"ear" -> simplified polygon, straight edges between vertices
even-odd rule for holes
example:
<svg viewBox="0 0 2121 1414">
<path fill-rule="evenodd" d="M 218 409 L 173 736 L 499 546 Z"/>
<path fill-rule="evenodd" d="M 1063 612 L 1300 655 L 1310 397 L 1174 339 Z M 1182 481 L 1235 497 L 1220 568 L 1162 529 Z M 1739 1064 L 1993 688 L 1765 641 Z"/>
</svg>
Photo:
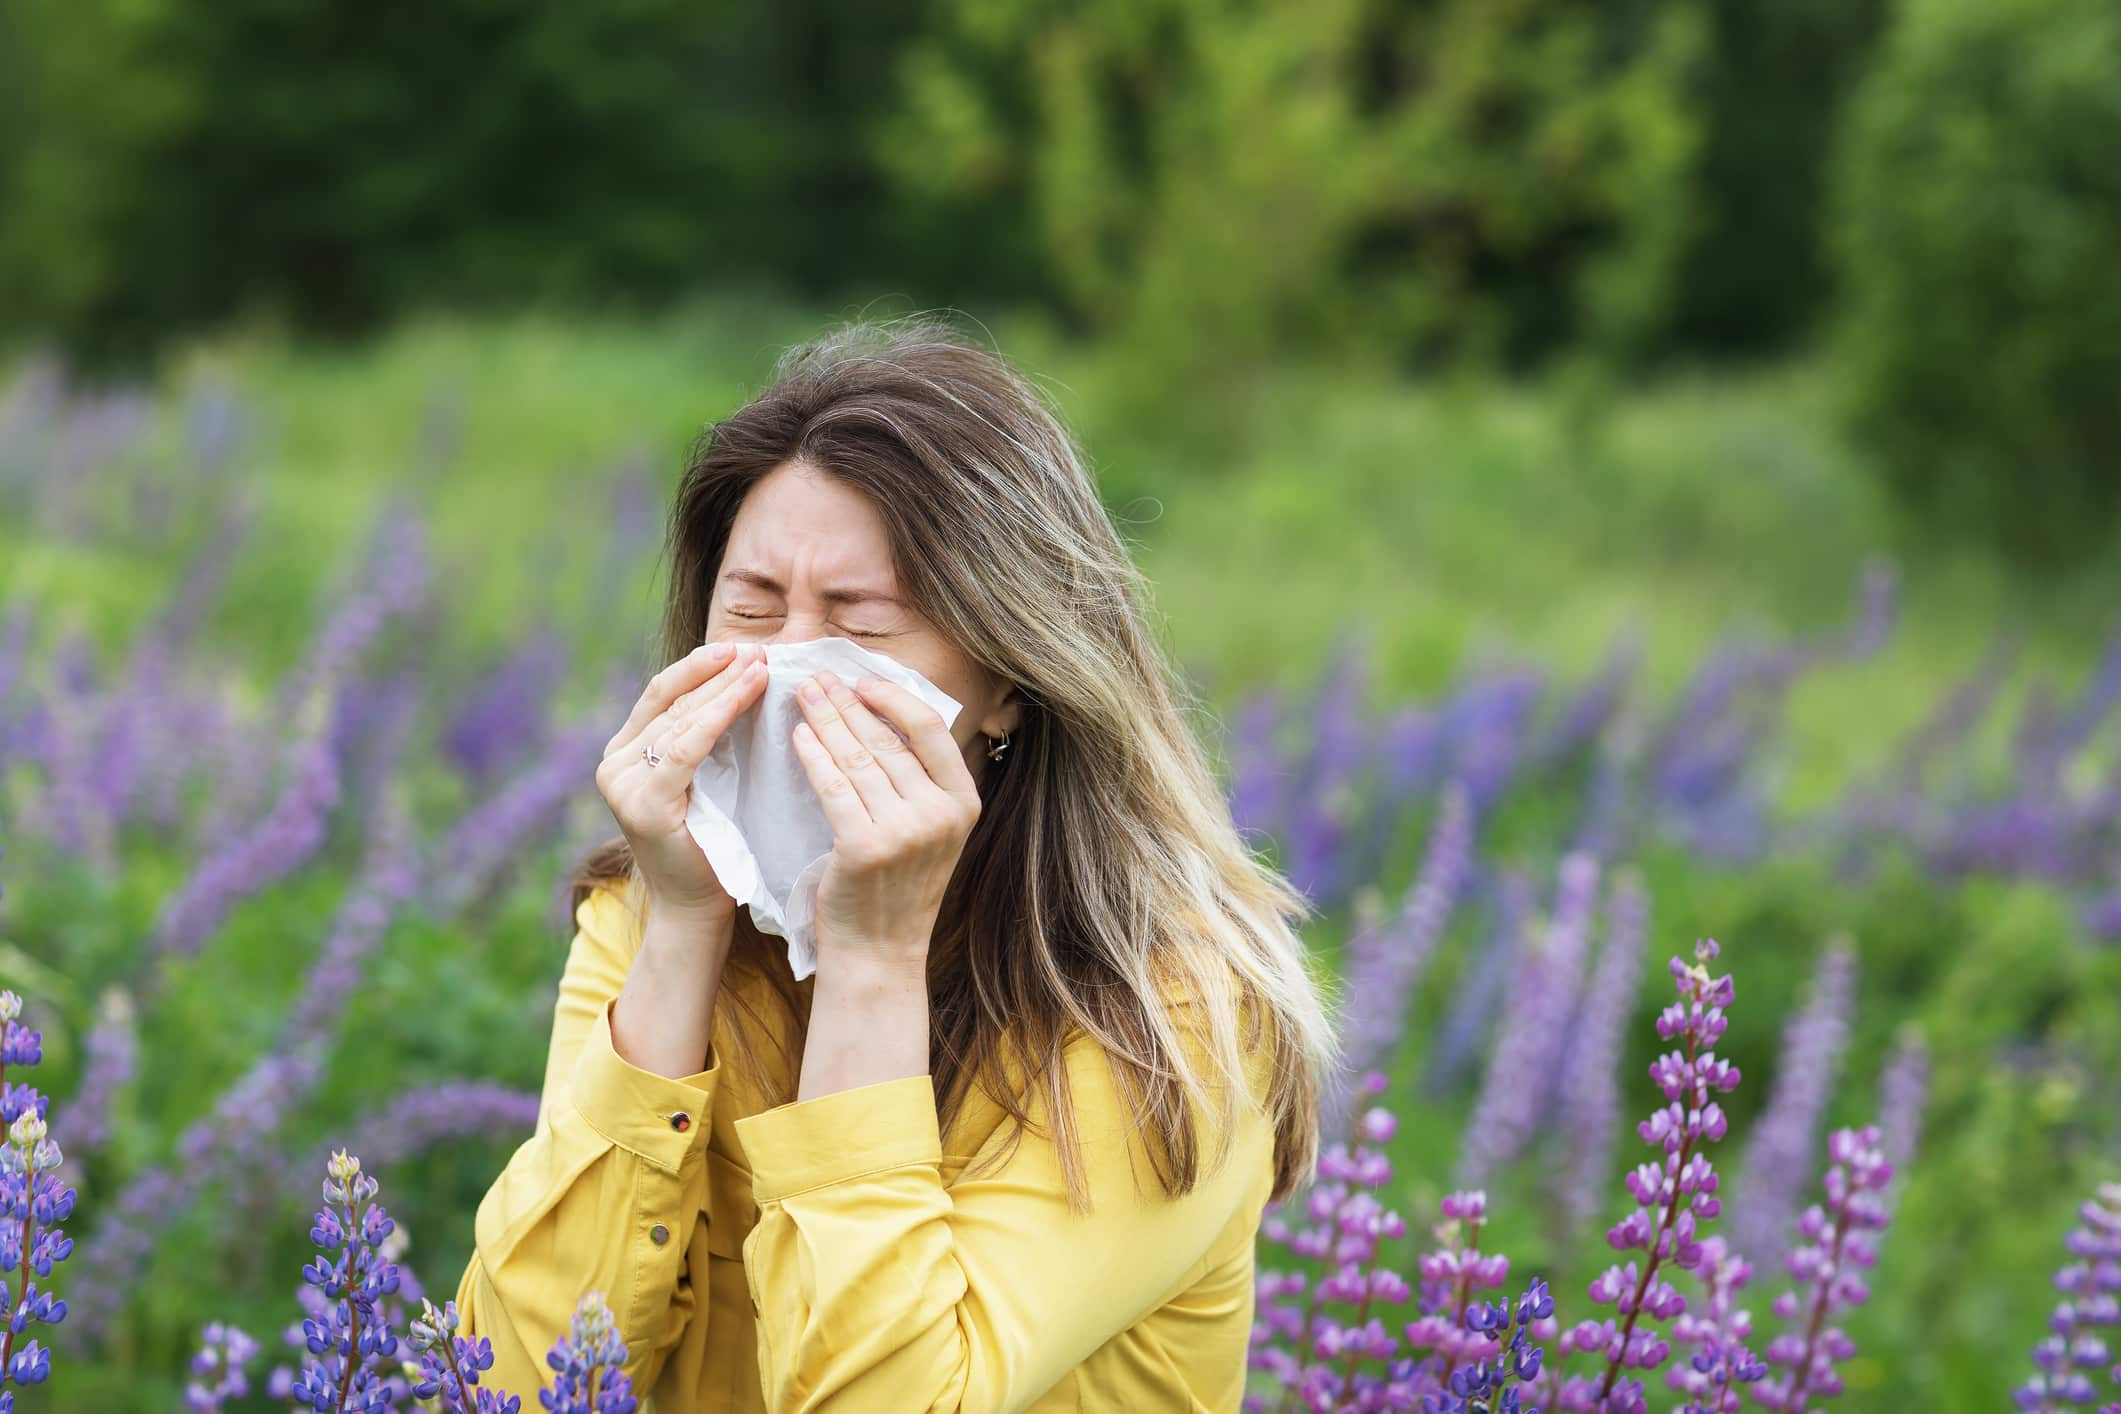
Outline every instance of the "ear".
<svg viewBox="0 0 2121 1414">
<path fill-rule="evenodd" d="M 1015 730 L 1021 720 L 1025 704 L 1013 685 L 1005 682 L 999 685 L 993 698 L 978 720 L 979 731 L 985 738 L 996 739 Z"/>
</svg>

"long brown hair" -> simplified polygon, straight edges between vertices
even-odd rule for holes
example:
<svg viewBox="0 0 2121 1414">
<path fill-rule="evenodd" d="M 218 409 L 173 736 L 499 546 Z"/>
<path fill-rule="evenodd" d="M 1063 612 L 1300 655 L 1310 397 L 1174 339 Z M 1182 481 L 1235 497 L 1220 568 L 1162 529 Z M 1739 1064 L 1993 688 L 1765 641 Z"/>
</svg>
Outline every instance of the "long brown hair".
<svg viewBox="0 0 2121 1414">
<path fill-rule="evenodd" d="M 930 949 L 931 1065 L 943 1129 L 977 1082 L 1009 1116 L 1012 1147 L 1031 1119 L 1004 1079 L 1007 1055 L 1025 1063 L 1026 1084 L 1043 1084 L 1073 1208 L 1087 1209 L 1060 1052 L 1076 1027 L 1101 1043 L 1169 1193 L 1187 1192 L 1202 1171 L 1193 1104 L 1215 1116 L 1225 1153 L 1248 1054 L 1270 1053 L 1264 1104 L 1276 1132 L 1272 1198 L 1286 1197 L 1316 1166 L 1320 1080 L 1339 1058 L 1325 1001 L 1294 926 L 1309 912 L 1305 898 L 1245 843 L 1189 717 L 1206 715 L 1146 628 L 1147 589 L 1097 495 L 1074 437 L 1038 388 L 1007 361 L 931 314 L 844 324 L 782 355 L 768 389 L 701 435 L 676 494 L 665 543 L 670 567 L 661 661 L 674 660 L 705 639 L 712 590 L 735 515 L 753 484 L 783 463 L 801 461 L 866 493 L 889 528 L 900 592 L 965 654 L 1013 685 L 1025 704 L 1006 765 L 982 776 L 983 809 L 949 888 Z M 807 1021 L 807 990 L 792 981 L 782 944 L 759 937 L 742 911 L 729 965 L 763 970 L 792 1013 Z M 576 904 L 596 885 L 634 874 L 621 838 L 592 850 L 573 879 Z M 739 1064 L 761 1029 L 737 1025 Z"/>
</svg>

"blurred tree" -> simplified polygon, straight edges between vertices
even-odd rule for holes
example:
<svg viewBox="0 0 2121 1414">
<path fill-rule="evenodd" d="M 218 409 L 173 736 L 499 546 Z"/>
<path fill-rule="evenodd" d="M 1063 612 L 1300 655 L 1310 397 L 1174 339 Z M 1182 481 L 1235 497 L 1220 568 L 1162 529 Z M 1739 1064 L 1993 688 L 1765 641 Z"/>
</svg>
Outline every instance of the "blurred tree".
<svg viewBox="0 0 2121 1414">
<path fill-rule="evenodd" d="M 1845 284 L 1841 345 L 1857 429 L 1876 450 L 1895 490 L 1931 525 L 1992 537 L 2034 565 L 2104 547 L 2121 507 L 2121 151 L 2121 9 L 2111 0 L 1905 0 L 1878 65 L 1853 108 L 1837 182 L 1838 251 Z"/>
<path fill-rule="evenodd" d="M 1680 348 L 1748 352 L 1783 346 L 1812 330 L 1831 296 L 1824 218 L 1827 161 L 1838 115 L 1869 60 L 1886 16 L 1887 0 L 1707 0 L 1709 41 L 1694 97 L 1703 137 L 1695 180 L 1697 219 L 1683 259 L 1667 338 Z"/>
<path fill-rule="evenodd" d="M 1686 181 L 1696 141 L 1685 98 L 1702 31 L 1691 4 L 1532 0 L 1350 0 L 1264 6 L 1244 0 L 1096 0 L 1067 6 L 938 0 L 941 23 L 902 56 L 906 106 L 878 135 L 896 181 L 981 221 L 1005 214 L 1004 229 L 1027 228 L 1067 311 L 1081 326 L 1114 332 L 1137 351 L 1158 392 L 1233 370 L 1291 340 L 1418 364 L 1456 356 L 1521 364 L 1579 340 L 1607 352 L 1630 353 L 1661 318 L 1685 225 Z"/>
<path fill-rule="evenodd" d="M 712 280 L 764 275 L 815 289 L 890 264 L 869 247 L 887 196 L 856 135 L 888 98 L 878 72 L 911 27 L 918 0 L 846 6 L 812 0 L 766 7 L 678 0 L 611 0 L 583 7 L 526 0 L 439 0 L 419 5 L 352 6 L 314 0 L 0 0 L 9 134 L 0 140 L 0 322 L 57 328 L 79 352 L 137 352 L 160 334 L 263 303 L 312 328 L 355 329 L 407 305 L 544 296 L 649 298 Z"/>
</svg>

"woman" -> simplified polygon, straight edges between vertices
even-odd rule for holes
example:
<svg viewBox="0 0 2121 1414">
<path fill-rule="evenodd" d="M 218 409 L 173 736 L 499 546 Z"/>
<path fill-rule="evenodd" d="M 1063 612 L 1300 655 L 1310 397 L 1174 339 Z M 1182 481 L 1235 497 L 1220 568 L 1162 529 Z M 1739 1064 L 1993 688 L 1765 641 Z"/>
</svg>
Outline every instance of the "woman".
<svg viewBox="0 0 2121 1414">
<path fill-rule="evenodd" d="M 1319 1083 L 1335 1057 L 1323 1002 L 1293 930 L 1303 899 L 1246 848 L 1188 722 L 1188 704 L 1144 624 L 1145 595 L 1067 430 L 1021 373 L 931 318 L 850 326 L 784 356 L 771 388 L 704 435 L 672 509 L 665 666 L 608 744 L 596 780 L 624 835 L 594 853 L 574 883 L 576 931 L 560 985 L 538 1123 L 477 1208 L 475 1252 L 457 1291 L 465 1332 L 494 1342 L 493 1385 L 532 1389 L 580 1294 L 599 1288 L 615 1310 L 637 1392 L 652 1411 L 1238 1410 L 1252 1313 L 1254 1237 L 1263 1206 L 1305 1181 L 1316 1163 Z M 908 691 L 817 674 L 793 742 L 836 837 L 818 896 L 816 973 L 795 982 L 783 940 L 760 935 L 724 891 L 684 824 L 693 768 L 763 688 L 762 644 L 842 635 L 912 666 L 964 706 L 951 727 Z"/>
</svg>

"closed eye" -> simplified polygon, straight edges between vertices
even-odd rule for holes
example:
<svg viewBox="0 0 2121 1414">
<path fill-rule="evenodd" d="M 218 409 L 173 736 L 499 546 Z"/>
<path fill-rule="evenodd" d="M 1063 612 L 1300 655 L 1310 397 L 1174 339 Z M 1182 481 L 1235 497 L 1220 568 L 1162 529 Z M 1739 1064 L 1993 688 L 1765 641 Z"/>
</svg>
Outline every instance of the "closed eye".
<svg viewBox="0 0 2121 1414">
<path fill-rule="evenodd" d="M 855 637 L 877 638 L 897 636 L 896 631 L 884 630 L 867 630 L 836 625 L 837 631 Z M 749 613 L 738 610 L 731 609 L 725 611 L 731 618 L 751 621 L 766 620 L 781 617 L 777 614 L 765 613 Z"/>
</svg>

